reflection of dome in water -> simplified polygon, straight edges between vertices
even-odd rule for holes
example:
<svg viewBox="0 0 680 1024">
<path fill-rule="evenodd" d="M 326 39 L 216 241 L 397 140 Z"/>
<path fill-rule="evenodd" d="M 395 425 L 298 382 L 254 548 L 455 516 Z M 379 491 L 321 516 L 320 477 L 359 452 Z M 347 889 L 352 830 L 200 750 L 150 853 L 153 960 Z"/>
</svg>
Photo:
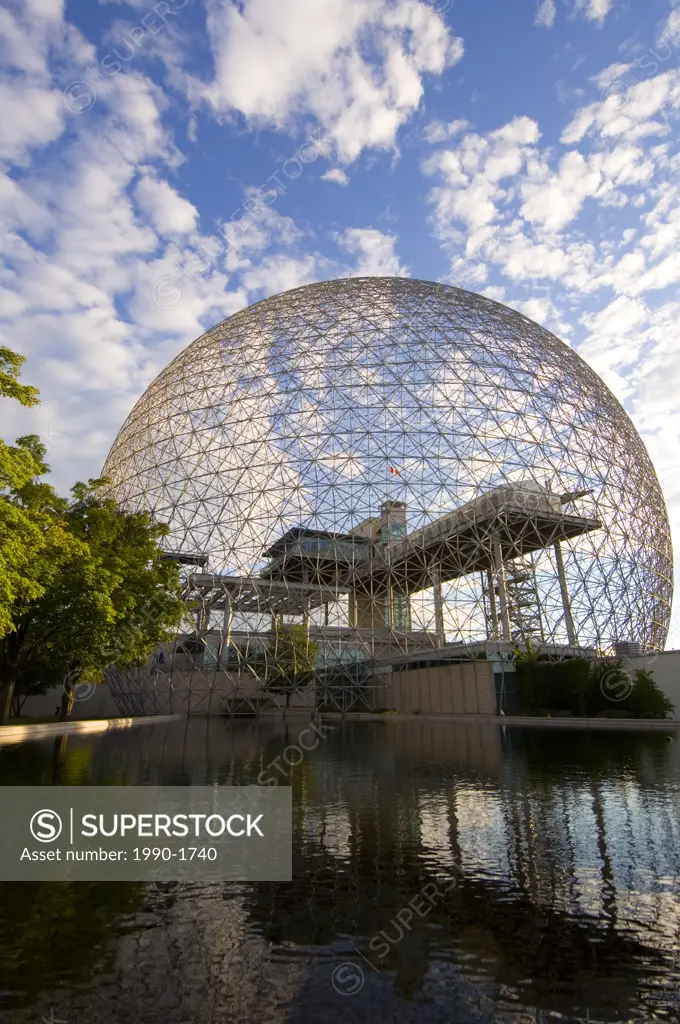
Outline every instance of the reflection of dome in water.
<svg viewBox="0 0 680 1024">
<path fill-rule="evenodd" d="M 669 620 L 672 570 L 669 528 L 663 499 L 650 459 L 628 416 L 597 375 L 567 345 L 520 314 L 474 293 L 410 279 L 370 278 L 326 282 L 297 289 L 250 306 L 210 330 L 181 353 L 148 388 L 121 429 L 104 466 L 119 501 L 129 508 L 147 508 L 171 526 L 168 549 L 207 554 L 210 573 L 270 580 L 296 594 L 297 610 L 312 627 L 390 630 L 455 641 L 534 638 L 555 644 L 609 647 L 614 640 L 663 648 Z M 257 583 L 250 607 L 270 615 L 273 609 Z"/>
</svg>

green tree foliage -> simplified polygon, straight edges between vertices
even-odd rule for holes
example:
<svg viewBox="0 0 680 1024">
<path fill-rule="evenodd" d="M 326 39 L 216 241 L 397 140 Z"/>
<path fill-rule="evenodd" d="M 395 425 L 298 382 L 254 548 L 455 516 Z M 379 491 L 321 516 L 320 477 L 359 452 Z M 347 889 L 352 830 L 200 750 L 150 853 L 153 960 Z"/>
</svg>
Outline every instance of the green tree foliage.
<svg viewBox="0 0 680 1024">
<path fill-rule="evenodd" d="M 540 652 L 538 649 L 534 648 L 529 637 L 526 638 L 525 648 L 523 649 L 518 646 L 514 649 L 513 653 L 515 661 L 524 662 L 538 662 L 540 659 Z"/>
<path fill-rule="evenodd" d="M 99 681 L 104 668 L 113 661 L 123 665 L 143 662 L 150 651 L 168 636 L 180 619 L 179 570 L 174 563 L 162 559 L 159 543 L 168 529 L 154 522 L 148 513 L 126 513 L 105 495 L 106 480 L 94 480 L 73 487 L 71 501 L 59 497 L 51 486 L 40 479 L 49 470 L 44 461 L 45 449 L 36 436 L 27 436 L 8 446 L 0 441 L 0 724 L 6 722 L 14 693 L 44 689 L 66 680 L 63 713 L 68 715 L 78 680 Z M 22 358 L 6 349 L 0 349 L 0 394 L 29 406 L 37 403 L 37 390 L 18 382 Z"/>
<path fill-rule="evenodd" d="M 21 367 L 25 361 L 24 357 L 5 347 L 0 347 L 0 396 L 7 397 L 18 401 L 24 406 L 30 407 L 39 404 L 39 393 L 36 387 L 19 383 Z"/>
<path fill-rule="evenodd" d="M 42 550 L 53 540 L 50 519 L 36 502 L 26 503 L 19 498 L 19 492 L 49 470 L 44 461 L 46 449 L 34 434 L 18 438 L 14 445 L 8 445 L 0 439 L 0 638 L 13 628 L 11 609 L 16 601 L 30 600 L 39 597 L 43 590 L 34 568 Z M 19 382 L 20 372 L 24 359 L 7 348 L 0 346 L 0 398 L 9 398 L 28 408 L 39 403 L 37 389 Z"/>
<path fill-rule="evenodd" d="M 520 706 L 525 713 L 532 715 L 567 711 L 578 717 L 617 715 L 629 717 L 664 718 L 674 711 L 674 705 L 659 689 L 650 671 L 638 668 L 628 671 L 620 661 L 592 661 L 576 658 L 555 662 L 518 662 L 516 668 Z"/>
<path fill-rule="evenodd" d="M 81 681 L 100 682 L 105 667 L 114 662 L 121 665 L 142 664 L 152 649 L 168 637 L 181 618 L 178 565 L 162 559 L 159 542 L 168 529 L 154 522 L 148 513 L 126 513 L 102 493 L 106 481 L 94 480 L 74 486 L 72 501 L 59 507 L 59 543 L 45 546 L 35 570 L 44 590 L 40 597 L 18 602 L 13 607 L 13 628 L 0 642 L 0 701 L 8 702 L 15 688 L 34 687 L 38 676 L 46 687 L 65 682 L 61 717 L 70 715 L 76 685 Z"/>
<path fill-rule="evenodd" d="M 286 695 L 285 708 L 289 707 L 291 696 L 298 690 L 308 685 L 313 678 L 319 649 L 317 643 L 310 640 L 306 626 L 301 623 L 285 627 L 277 625 L 274 637 L 268 647 L 266 654 L 266 688 L 274 693 L 280 693 Z"/>
</svg>

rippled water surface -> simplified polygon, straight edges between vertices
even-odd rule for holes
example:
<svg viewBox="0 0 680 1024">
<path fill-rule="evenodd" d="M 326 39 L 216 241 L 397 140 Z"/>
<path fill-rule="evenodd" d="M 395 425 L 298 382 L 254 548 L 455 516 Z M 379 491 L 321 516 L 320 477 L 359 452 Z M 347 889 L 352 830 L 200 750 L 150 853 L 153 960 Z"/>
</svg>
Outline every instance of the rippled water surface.
<svg viewBox="0 0 680 1024">
<path fill-rule="evenodd" d="M 525 730 L 440 722 L 341 722 L 281 780 L 294 788 L 293 883 L 191 884 L 175 892 L 133 883 L 0 884 L 0 1019 L 20 1022 L 63 1021 L 68 1024 L 306 1022 L 444 1022 L 456 1024 L 545 1021 L 680 1021 L 680 740 L 660 734 Z M 0 749 L 0 784 L 248 784 L 307 728 L 301 719 L 273 721 L 188 720 L 89 738 L 68 737 Z"/>
</svg>

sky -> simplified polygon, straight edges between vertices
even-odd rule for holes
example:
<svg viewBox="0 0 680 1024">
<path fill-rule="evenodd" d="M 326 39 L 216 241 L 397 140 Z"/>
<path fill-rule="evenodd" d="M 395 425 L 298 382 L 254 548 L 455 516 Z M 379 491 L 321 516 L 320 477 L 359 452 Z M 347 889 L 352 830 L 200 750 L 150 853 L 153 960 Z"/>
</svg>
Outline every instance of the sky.
<svg viewBox="0 0 680 1024">
<path fill-rule="evenodd" d="M 516 308 L 565 340 L 599 373 L 626 409 L 646 443 L 665 493 L 677 551 L 680 534 L 680 142 L 680 4 L 665 0 L 225 0 L 0 0 L 0 342 L 26 356 L 23 378 L 41 389 L 42 406 L 34 410 L 0 409 L 0 436 L 41 433 L 58 489 L 99 473 L 116 434 L 138 397 L 168 362 L 208 327 L 261 298 L 313 281 L 355 275 L 405 275 L 470 288 Z M 680 609 L 668 645 L 680 647 Z"/>
</svg>

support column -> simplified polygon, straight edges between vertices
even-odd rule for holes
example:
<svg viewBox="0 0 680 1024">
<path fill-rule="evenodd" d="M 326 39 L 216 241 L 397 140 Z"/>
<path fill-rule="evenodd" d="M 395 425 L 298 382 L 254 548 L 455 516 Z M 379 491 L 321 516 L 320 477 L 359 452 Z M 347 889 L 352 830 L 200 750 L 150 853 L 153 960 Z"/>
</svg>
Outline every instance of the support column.
<svg viewBox="0 0 680 1024">
<path fill-rule="evenodd" d="M 329 626 L 329 603 L 327 600 L 324 604 L 324 626 Z"/>
<path fill-rule="evenodd" d="M 487 587 L 488 591 L 491 616 L 492 634 L 494 640 L 499 640 L 499 625 L 498 612 L 496 604 L 495 583 L 494 576 L 492 570 L 488 569 L 486 574 L 487 576 Z"/>
<path fill-rule="evenodd" d="M 358 617 L 358 606 L 356 592 L 348 594 L 348 610 L 349 626 L 357 629 Z"/>
<path fill-rule="evenodd" d="M 501 545 L 498 537 L 494 537 L 492 541 L 493 545 L 496 579 L 497 579 L 500 610 L 500 618 L 503 640 L 507 642 L 511 642 L 511 632 L 508 605 L 507 590 Z"/>
<path fill-rule="evenodd" d="M 569 644 L 573 646 L 577 645 L 577 639 L 571 610 L 564 563 L 564 559 L 559 539 L 554 545 L 554 549 L 556 560 L 566 627 Z"/>
<path fill-rule="evenodd" d="M 435 630 L 438 643 L 441 647 L 445 642 L 445 637 L 441 577 L 439 569 L 435 569 L 433 580 L 434 609 L 435 613 Z"/>
<path fill-rule="evenodd" d="M 225 646 L 228 656 L 233 615 L 233 610 L 230 593 L 226 592 L 225 597 L 224 611 L 221 635 L 218 650 L 217 659 L 219 668 Z"/>
<path fill-rule="evenodd" d="M 233 616 L 233 608 L 230 595 L 227 594 L 225 601 L 223 624 L 223 633 L 228 645 L 230 638 Z"/>
<path fill-rule="evenodd" d="M 209 631 L 210 623 L 210 607 L 207 602 L 201 601 L 198 609 L 196 618 L 197 624 L 197 634 L 201 637 L 203 637 L 205 633 Z"/>
</svg>

